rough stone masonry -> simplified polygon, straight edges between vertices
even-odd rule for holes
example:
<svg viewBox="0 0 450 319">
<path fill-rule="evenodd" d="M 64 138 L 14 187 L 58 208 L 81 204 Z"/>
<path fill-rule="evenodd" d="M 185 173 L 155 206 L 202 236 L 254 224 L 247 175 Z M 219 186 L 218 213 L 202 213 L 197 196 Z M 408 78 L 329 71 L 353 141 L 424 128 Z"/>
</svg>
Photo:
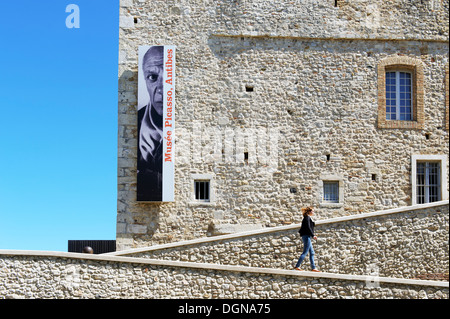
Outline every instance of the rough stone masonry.
<svg viewBox="0 0 450 319">
<path fill-rule="evenodd" d="M 399 282 L 383 282 L 380 287 L 371 287 L 360 278 L 353 279 L 322 275 L 322 278 L 303 276 L 294 271 L 264 272 L 248 267 L 244 270 L 238 271 L 232 267 L 210 266 L 212 268 L 194 267 L 188 268 L 184 265 L 165 265 L 148 263 L 136 258 L 129 258 L 125 260 L 100 260 L 91 254 L 88 258 L 77 253 L 70 257 L 54 256 L 4 256 L 0 251 L 0 298 L 11 299 L 195 299 L 219 298 L 224 299 L 279 299 L 298 298 L 357 299 L 371 298 L 384 299 L 449 299 L 448 285 L 426 284 L 417 281 Z"/>
<path fill-rule="evenodd" d="M 419 179 L 413 169 L 421 162 L 439 163 L 439 175 L 434 186 L 439 192 L 439 200 L 448 199 L 448 44 L 449 2 L 440 0 L 344 1 L 296 0 L 292 1 L 188 0 L 167 1 L 122 0 L 120 11 L 118 136 L 118 187 L 117 246 L 118 250 L 252 229 L 284 225 L 301 221 L 300 208 L 309 205 L 316 207 L 317 220 L 416 204 Z M 175 201 L 170 203 L 141 203 L 136 201 L 137 115 L 138 45 L 175 45 L 177 50 L 175 176 Z M 386 89 L 383 82 L 387 72 L 407 72 L 412 74 L 412 118 L 408 121 L 386 120 Z M 195 180 L 209 181 L 210 201 L 197 201 L 194 195 Z"/>
</svg>

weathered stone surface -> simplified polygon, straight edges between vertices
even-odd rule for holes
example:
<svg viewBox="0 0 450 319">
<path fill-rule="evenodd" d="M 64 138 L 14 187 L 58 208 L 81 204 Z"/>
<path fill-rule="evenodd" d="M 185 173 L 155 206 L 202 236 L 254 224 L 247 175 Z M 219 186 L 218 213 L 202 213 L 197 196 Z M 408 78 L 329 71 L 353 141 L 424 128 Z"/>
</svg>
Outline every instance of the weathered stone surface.
<svg viewBox="0 0 450 319">
<path fill-rule="evenodd" d="M 309 273 L 300 274 L 296 271 L 280 271 L 272 270 L 265 272 L 255 268 L 204 264 L 198 267 L 190 267 L 185 264 L 175 263 L 171 265 L 162 263 L 158 264 L 146 263 L 133 257 L 126 260 L 104 260 L 91 256 L 87 258 L 64 256 L 53 256 L 3 254 L 0 250 L 0 299 L 76 299 L 80 298 L 99 299 L 103 298 L 114 299 L 164 299 L 219 298 L 223 299 L 328 298 L 338 299 L 389 298 L 407 299 L 418 298 L 447 299 L 449 294 L 447 285 L 434 282 L 425 284 L 418 281 L 404 282 L 380 279 L 380 285 L 373 285 L 361 276 L 348 277 Z"/>
<path fill-rule="evenodd" d="M 340 222 L 324 222 L 316 226 L 317 241 L 313 241 L 316 266 L 326 272 L 345 274 L 369 275 L 374 272 L 378 276 L 401 278 L 422 278 L 429 276 L 448 280 L 448 271 L 449 263 L 448 246 L 449 234 L 448 229 L 449 217 L 448 204 L 422 210 L 408 211 L 382 216 L 370 217 Z M 150 247 L 148 251 L 128 254 L 127 256 L 168 260 L 193 260 L 201 262 L 269 268 L 292 269 L 302 251 L 302 241 L 298 233 L 298 227 L 293 229 L 233 238 L 207 242 L 171 248 L 154 249 Z M 301 268 L 308 270 L 310 266 L 306 258 Z"/>
<path fill-rule="evenodd" d="M 449 155 L 447 120 L 448 107 L 448 49 L 448 1 L 389 1 L 381 0 L 335 1 L 296 0 L 292 1 L 244 1 L 212 0 L 152 1 L 122 0 L 120 12 L 121 19 L 119 58 L 118 219 L 128 225 L 118 228 L 117 239 L 118 250 L 208 236 L 208 226 L 220 215 L 224 224 L 251 224 L 273 227 L 301 221 L 300 207 L 312 205 L 320 212 L 317 218 L 328 218 L 403 206 L 412 205 L 411 154 Z M 137 136 L 136 113 L 138 45 L 172 44 L 177 46 L 175 203 L 145 204 L 136 202 L 136 154 Z M 388 59 L 393 61 L 397 58 L 419 60 L 423 73 L 424 128 L 381 129 L 378 125 L 378 66 Z M 210 174 L 214 180 L 215 200 L 207 205 L 192 202 L 193 174 Z M 339 203 L 324 204 L 320 176 L 335 176 L 342 185 L 343 195 Z M 233 143 L 240 130 L 248 130 L 250 138 L 242 145 Z M 145 232 L 132 232 L 134 223 L 148 226 Z M 265 152 L 257 151 L 261 144 Z M 270 156 L 270 146 L 276 151 Z"/>
</svg>

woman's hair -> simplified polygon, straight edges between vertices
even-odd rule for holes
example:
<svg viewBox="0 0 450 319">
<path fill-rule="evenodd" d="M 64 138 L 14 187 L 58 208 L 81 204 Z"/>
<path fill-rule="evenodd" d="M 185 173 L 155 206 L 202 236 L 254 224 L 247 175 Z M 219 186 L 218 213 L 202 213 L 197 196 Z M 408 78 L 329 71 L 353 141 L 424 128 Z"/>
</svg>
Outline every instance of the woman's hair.
<svg viewBox="0 0 450 319">
<path fill-rule="evenodd" d="M 312 212 L 313 208 L 312 210 L 312 207 L 304 207 L 306 208 L 302 208 L 302 212 L 304 217 Z"/>
</svg>

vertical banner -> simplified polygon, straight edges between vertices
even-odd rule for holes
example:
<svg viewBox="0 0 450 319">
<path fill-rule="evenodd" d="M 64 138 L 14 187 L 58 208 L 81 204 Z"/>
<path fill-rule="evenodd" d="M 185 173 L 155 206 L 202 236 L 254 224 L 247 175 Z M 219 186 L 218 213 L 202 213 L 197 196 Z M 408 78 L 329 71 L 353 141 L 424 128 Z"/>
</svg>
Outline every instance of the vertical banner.
<svg viewBox="0 0 450 319">
<path fill-rule="evenodd" d="M 174 201 L 174 154 L 175 114 L 175 46 L 139 46 L 138 95 L 138 136 L 137 169 L 137 201 Z"/>
</svg>

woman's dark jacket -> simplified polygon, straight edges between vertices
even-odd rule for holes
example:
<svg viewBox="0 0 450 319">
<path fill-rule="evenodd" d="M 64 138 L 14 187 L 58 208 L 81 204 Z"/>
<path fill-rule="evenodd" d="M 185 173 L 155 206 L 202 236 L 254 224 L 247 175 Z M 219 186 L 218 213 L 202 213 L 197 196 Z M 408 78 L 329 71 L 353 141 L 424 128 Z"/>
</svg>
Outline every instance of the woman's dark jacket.
<svg viewBox="0 0 450 319">
<path fill-rule="evenodd" d="M 311 237 L 314 237 L 314 228 L 315 224 L 312 220 L 309 215 L 307 215 L 303 218 L 301 227 L 299 231 L 300 235 L 303 236 L 307 235 Z"/>
</svg>

